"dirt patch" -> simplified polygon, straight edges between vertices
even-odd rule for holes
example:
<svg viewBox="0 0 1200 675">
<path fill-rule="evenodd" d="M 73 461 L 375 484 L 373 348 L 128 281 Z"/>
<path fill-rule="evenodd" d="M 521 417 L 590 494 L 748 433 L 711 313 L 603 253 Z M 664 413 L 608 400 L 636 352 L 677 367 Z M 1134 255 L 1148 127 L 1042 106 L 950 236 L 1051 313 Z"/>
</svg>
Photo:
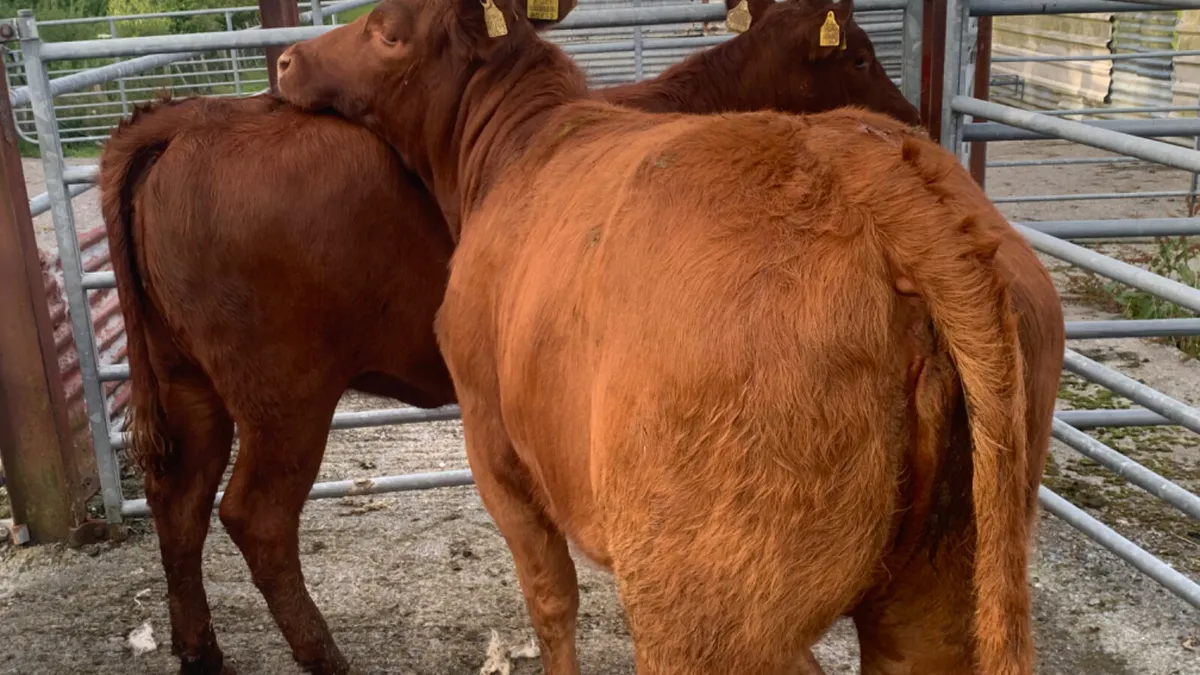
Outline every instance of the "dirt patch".
<svg viewBox="0 0 1200 675">
<path fill-rule="evenodd" d="M 346 654 L 366 673 L 475 674 L 483 662 L 493 629 L 509 647 L 527 642 L 532 633 L 506 545 L 470 488 L 312 502 L 302 518 L 302 558 L 308 584 Z M 55 546 L 19 548 L 0 543 L 0 625 L 19 639 L 0 648 L 0 673 L 118 672 L 131 674 L 173 672 L 163 576 L 153 529 L 140 523 L 127 543 L 70 550 Z M 1042 515 L 1031 570 L 1040 673 L 1055 675 L 1200 675 L 1200 613 L 1053 517 Z M 1200 576 L 1200 526 L 1055 442 L 1046 483 L 1193 578 Z M 220 643 L 243 674 L 295 672 L 285 646 L 236 549 L 216 522 L 205 550 L 206 581 Z M 326 480 L 465 467 L 460 424 L 448 422 L 415 426 L 349 430 L 332 434 L 320 478 Z M 1138 165 L 996 169 L 989 179 L 992 195 L 1187 189 L 1187 175 Z M 611 578 L 581 563 L 580 657 L 584 673 L 633 674 L 632 649 Z M 1184 400 L 1200 399 L 1200 365 L 1167 346 L 1139 340 L 1073 342 L 1072 347 Z M 1194 435 L 1168 427 L 1095 432 L 1097 437 L 1194 491 L 1200 488 L 1200 456 Z M 1006 205 L 1002 210 L 1017 220 L 1184 216 L 1182 200 L 1135 200 Z M 853 626 L 842 620 L 815 648 L 829 673 L 858 673 Z M 1063 383 L 1061 408 L 1126 407 L 1128 402 L 1068 376 Z M 992 158 L 1100 155 L 1060 143 L 994 145 Z M 1099 319 L 1113 316 L 1068 292 L 1064 265 L 1048 260 L 1063 293 L 1069 319 Z M 127 645 L 127 636 L 149 620 L 159 649 L 135 658 Z M 100 225 L 92 192 L 77 200 L 80 229 Z M 342 402 L 342 410 L 392 407 L 392 403 L 350 393 Z M 538 660 L 518 660 L 514 673 L 541 673 Z M 127 475 L 127 496 L 141 495 L 136 476 Z"/>
</svg>

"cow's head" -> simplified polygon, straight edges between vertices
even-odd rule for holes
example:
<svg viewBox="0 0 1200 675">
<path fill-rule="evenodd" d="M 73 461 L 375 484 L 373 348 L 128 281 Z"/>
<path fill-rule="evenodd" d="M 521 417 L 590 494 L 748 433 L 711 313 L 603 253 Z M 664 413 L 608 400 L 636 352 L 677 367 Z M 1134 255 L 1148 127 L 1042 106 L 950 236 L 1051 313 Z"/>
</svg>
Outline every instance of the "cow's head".
<svg viewBox="0 0 1200 675">
<path fill-rule="evenodd" d="M 796 113 L 823 111 L 850 105 L 862 106 L 914 125 L 920 124 L 919 113 L 891 80 L 876 57 L 873 45 L 866 33 L 854 20 L 853 0 L 753 0 L 746 0 L 751 17 L 749 29 L 738 38 L 748 51 L 740 77 L 742 90 L 769 92 L 769 107 Z M 725 0 L 732 15 L 740 0 Z"/>
<path fill-rule="evenodd" d="M 409 111 L 440 104 L 435 93 L 464 86 L 476 68 L 498 50 L 517 45 L 537 31 L 558 23 L 574 8 L 576 0 L 383 0 L 371 13 L 315 38 L 289 47 L 278 60 L 279 88 L 284 97 L 298 106 L 312 110 L 331 109 L 354 121 L 369 121 L 396 104 Z"/>
</svg>

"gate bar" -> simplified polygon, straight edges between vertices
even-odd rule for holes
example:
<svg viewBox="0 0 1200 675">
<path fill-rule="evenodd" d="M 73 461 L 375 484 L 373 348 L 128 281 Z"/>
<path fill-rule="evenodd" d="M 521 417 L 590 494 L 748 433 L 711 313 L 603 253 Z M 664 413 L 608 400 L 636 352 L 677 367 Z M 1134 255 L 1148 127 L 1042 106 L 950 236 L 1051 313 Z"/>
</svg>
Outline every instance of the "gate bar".
<svg viewBox="0 0 1200 675">
<path fill-rule="evenodd" d="M 1101 385 L 1193 431 L 1200 433 L 1200 411 L 1187 404 L 1143 384 L 1115 370 L 1109 368 L 1072 350 L 1066 349 L 1064 357 L 1064 369 L 1097 384 Z"/>
<path fill-rule="evenodd" d="M 951 101 L 951 107 L 954 111 L 990 119 L 1015 127 L 1150 161 L 1196 173 L 1200 171 L 1200 152 L 1163 143 L 1139 138 L 1105 128 L 1099 124 L 1087 124 L 1039 114 L 956 94 Z M 1154 120 L 1166 124 L 1172 120 Z"/>
<path fill-rule="evenodd" d="M 1192 518 L 1200 521 L 1200 498 L 1194 494 L 1096 439 L 1058 419 L 1054 419 L 1052 429 L 1052 435 L 1065 444 L 1092 460 L 1108 468 L 1126 480 L 1173 506 Z"/>
<path fill-rule="evenodd" d="M 1195 118 L 1167 118 L 1165 119 L 1133 119 L 1069 121 L 1075 124 L 1122 133 L 1131 136 L 1143 138 L 1188 137 L 1200 135 L 1200 122 Z M 1031 140 L 1059 140 L 1059 136 L 1016 128 L 1012 125 L 993 122 L 977 122 L 964 125 L 964 140 L 975 142 L 1024 141 Z M 1056 113 L 1054 117 L 1060 119 L 1062 115 L 1083 113 L 1070 113 Z M 1035 114 L 1051 117 L 1045 113 L 1039 112 Z"/>
<path fill-rule="evenodd" d="M 1141 0 L 1125 1 L 1103 0 L 972 0 L 970 6 L 971 16 L 993 16 L 1038 15 L 1076 13 L 1135 12 L 1165 10 L 1200 9 L 1200 0 Z"/>
<path fill-rule="evenodd" d="M 1082 430 L 1111 427 L 1171 426 L 1176 424 L 1152 411 L 1141 408 L 1129 409 L 1063 410 L 1055 412 L 1054 419 L 1060 420 L 1077 429 Z"/>
<path fill-rule="evenodd" d="M 1131 565 L 1194 607 L 1200 609 L 1200 586 L 1176 570 L 1044 486 L 1039 486 L 1038 499 L 1045 509 Z"/>
<path fill-rule="evenodd" d="M 422 490 L 473 485 L 472 473 L 467 469 L 449 471 L 398 475 L 375 478 L 356 479 L 315 483 L 306 499 L 311 500 Z M 122 515 L 126 517 L 146 517 L 152 514 L 145 499 L 126 500 L 122 506 Z M 224 490 L 217 493 L 213 508 L 218 508 L 223 498 Z"/>
<path fill-rule="evenodd" d="M 1021 225 L 1048 235 L 1063 239 L 1090 239 L 1152 237 L 1168 237 L 1200 235 L 1200 218 L 1182 218 L 1118 219 L 1026 222 Z"/>
<path fill-rule="evenodd" d="M 1196 312 L 1200 314 L 1200 290 L 1150 272 L 1017 223 L 1012 224 L 1027 240 L 1037 250 L 1085 269 L 1136 288 Z"/>
</svg>

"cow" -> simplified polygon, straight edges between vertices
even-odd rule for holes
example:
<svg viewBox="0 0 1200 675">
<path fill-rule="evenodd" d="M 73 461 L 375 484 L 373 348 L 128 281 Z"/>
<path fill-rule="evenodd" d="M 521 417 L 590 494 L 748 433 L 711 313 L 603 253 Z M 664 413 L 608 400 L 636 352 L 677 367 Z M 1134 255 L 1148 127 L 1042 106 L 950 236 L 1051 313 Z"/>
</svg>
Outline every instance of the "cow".
<svg viewBox="0 0 1200 675">
<path fill-rule="evenodd" d="M 303 583 L 297 548 L 299 513 L 317 472 L 337 399 L 347 387 L 426 408 L 455 402 L 452 383 L 436 344 L 432 321 L 445 289 L 452 239 L 441 212 L 425 187 L 377 136 L 334 115 L 306 113 L 269 95 L 241 99 L 189 98 L 142 106 L 111 135 L 101 158 L 100 191 L 126 327 L 131 376 L 130 451 L 143 471 L 167 577 L 173 648 L 185 673 L 231 672 L 217 643 L 201 575 L 200 558 L 217 487 L 230 456 L 233 421 L 237 422 L 241 448 L 220 512 L 298 662 L 318 672 L 344 673 L 347 665 Z M 593 92 L 599 97 L 646 110 L 707 112 L 767 107 L 802 112 L 858 103 L 916 125 L 917 112 L 887 78 L 864 31 L 849 23 L 845 49 L 811 59 L 794 51 L 795 35 L 809 29 L 811 17 L 756 0 L 748 33 L 684 60 L 653 80 Z M 787 87 L 766 78 L 787 76 Z"/>
<path fill-rule="evenodd" d="M 590 100 L 582 73 L 560 49 L 537 35 L 572 10 L 571 0 L 530 19 L 522 2 L 495 0 L 384 0 L 368 16 L 288 49 L 279 60 L 281 95 L 307 110 L 334 110 L 377 131 L 429 185 L 457 241 L 435 330 L 461 406 L 468 459 L 481 499 L 509 545 L 548 675 L 579 673 L 574 636 L 579 595 L 570 545 L 614 574 L 632 635 L 639 674 L 793 673 L 811 645 L 842 614 L 857 622 L 864 673 L 1030 674 L 1033 660 L 1026 567 L 1036 505 L 1033 496 L 1047 448 L 1031 444 L 1053 420 L 1044 392 L 1026 392 L 1050 379 L 1041 335 L 1063 319 L 1052 292 L 1014 277 L 1019 270 L 1048 281 L 1045 269 L 950 153 L 894 118 L 852 107 L 802 117 L 773 112 L 703 115 L 651 114 Z M 772 7 L 809 16 L 811 32 L 798 36 L 797 55 L 833 54 L 853 11 L 850 0 Z M 1032 306 L 1043 313 L 1027 324 L 1018 313 Z"/>
</svg>

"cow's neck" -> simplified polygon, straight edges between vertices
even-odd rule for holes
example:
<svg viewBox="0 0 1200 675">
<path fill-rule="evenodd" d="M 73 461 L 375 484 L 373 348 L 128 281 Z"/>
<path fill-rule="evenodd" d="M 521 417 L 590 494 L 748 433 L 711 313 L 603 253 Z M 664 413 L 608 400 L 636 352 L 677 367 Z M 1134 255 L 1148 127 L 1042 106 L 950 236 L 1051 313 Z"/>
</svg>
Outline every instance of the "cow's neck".
<svg viewBox="0 0 1200 675">
<path fill-rule="evenodd" d="M 534 36 L 526 40 L 507 45 L 467 74 L 456 113 L 437 118 L 438 111 L 430 110 L 428 144 L 446 143 L 446 148 L 430 153 L 426 181 L 439 203 L 457 240 L 463 219 L 477 206 L 507 167 L 521 159 L 548 117 L 564 104 L 587 97 L 586 81 L 582 73 L 562 51 Z"/>
<path fill-rule="evenodd" d="M 745 65 L 751 61 L 754 51 L 753 38 L 748 34 L 743 34 L 710 49 L 694 54 L 652 79 L 636 83 L 597 90 L 594 95 L 607 102 L 649 112 L 675 112 L 695 114 L 707 114 L 727 111 L 748 109 L 753 102 L 741 101 L 741 84 Z"/>
</svg>

